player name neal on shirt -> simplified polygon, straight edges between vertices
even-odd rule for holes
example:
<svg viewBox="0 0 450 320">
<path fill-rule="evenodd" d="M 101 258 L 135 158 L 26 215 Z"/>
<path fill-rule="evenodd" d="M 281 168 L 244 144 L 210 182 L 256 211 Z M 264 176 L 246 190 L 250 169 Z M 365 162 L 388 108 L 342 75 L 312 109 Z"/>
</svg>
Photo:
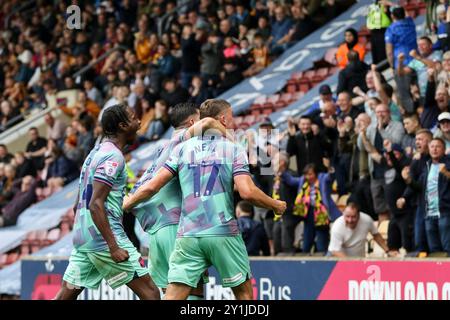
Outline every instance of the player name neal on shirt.
<svg viewBox="0 0 450 320">
<path fill-rule="evenodd" d="M 243 305 L 235 304 L 237 305 L 226 304 L 222 307 L 219 308 L 215 307 L 208 307 L 196 306 L 188 304 L 184 307 L 181 307 L 180 314 L 183 315 L 205 315 L 209 318 L 212 317 L 214 312 L 221 314 L 228 315 L 237 315 L 245 317 L 251 315 L 258 315 L 266 317 L 269 315 L 269 305 Z"/>
</svg>

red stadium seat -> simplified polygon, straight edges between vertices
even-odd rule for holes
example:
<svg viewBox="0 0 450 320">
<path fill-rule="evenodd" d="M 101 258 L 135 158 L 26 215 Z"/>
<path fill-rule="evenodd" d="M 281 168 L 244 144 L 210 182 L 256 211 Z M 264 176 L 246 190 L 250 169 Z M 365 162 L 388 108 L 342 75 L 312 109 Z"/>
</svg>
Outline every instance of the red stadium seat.
<svg viewBox="0 0 450 320">
<path fill-rule="evenodd" d="M 288 86 L 290 84 L 297 84 L 302 77 L 303 77 L 303 72 L 301 71 L 299 72 L 294 72 L 291 76 L 291 77 L 287 82 Z"/>
<path fill-rule="evenodd" d="M 5 265 L 9 265 L 15 262 L 19 259 L 19 254 L 18 252 L 15 252 L 8 254 Z"/>
<path fill-rule="evenodd" d="M 339 72 L 340 68 L 338 67 L 333 67 L 329 69 L 329 76 L 333 75 L 334 74 L 337 72 Z"/>
<path fill-rule="evenodd" d="M 4 266 L 5 265 L 6 265 L 8 255 L 6 254 L 1 254 L 0 257 L 0 267 Z"/>
<path fill-rule="evenodd" d="M 55 228 L 48 232 L 46 240 L 47 245 L 55 242 L 60 238 L 61 230 L 59 228 Z"/>
<path fill-rule="evenodd" d="M 292 100 L 292 102 L 294 102 L 298 100 L 303 97 L 305 93 L 303 92 L 297 92 L 293 95 Z"/>
<path fill-rule="evenodd" d="M 314 86 L 321 82 L 326 78 L 327 78 L 328 74 L 328 68 L 321 68 L 317 70 L 312 78 L 312 82 L 313 86 Z"/>
<path fill-rule="evenodd" d="M 298 88 L 297 85 L 298 84 L 288 84 L 286 88 L 286 92 L 288 93 L 292 93 L 296 92 Z"/>
<path fill-rule="evenodd" d="M 240 116 L 236 116 L 238 117 L 234 117 L 234 123 L 236 127 L 240 127 L 238 126 L 243 122 L 244 118 Z"/>
</svg>

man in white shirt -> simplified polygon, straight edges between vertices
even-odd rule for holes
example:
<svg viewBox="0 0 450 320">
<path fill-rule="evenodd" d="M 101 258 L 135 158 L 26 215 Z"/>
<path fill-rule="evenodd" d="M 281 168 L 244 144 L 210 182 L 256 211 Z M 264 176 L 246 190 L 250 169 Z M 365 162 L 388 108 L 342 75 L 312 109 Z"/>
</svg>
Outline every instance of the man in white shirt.
<svg viewBox="0 0 450 320">
<path fill-rule="evenodd" d="M 382 247 L 384 251 L 390 255 L 395 255 L 395 252 L 389 252 L 386 242 L 378 232 L 371 217 L 364 213 L 360 212 L 358 206 L 353 203 L 349 203 L 345 209 L 342 216 L 335 221 L 331 230 L 331 238 L 328 250 L 334 257 L 365 257 L 365 243 L 369 232 L 371 233 L 375 241 Z"/>
</svg>

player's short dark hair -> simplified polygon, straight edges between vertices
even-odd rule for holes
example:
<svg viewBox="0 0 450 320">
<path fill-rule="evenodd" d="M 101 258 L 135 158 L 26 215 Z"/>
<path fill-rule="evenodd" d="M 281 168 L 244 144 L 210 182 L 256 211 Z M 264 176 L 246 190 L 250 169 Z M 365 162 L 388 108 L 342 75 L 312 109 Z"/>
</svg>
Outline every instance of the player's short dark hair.
<svg viewBox="0 0 450 320">
<path fill-rule="evenodd" d="M 200 116 L 202 119 L 208 117 L 216 118 L 217 117 L 225 110 L 231 107 L 231 106 L 226 100 L 220 99 L 208 99 L 201 104 L 200 109 Z"/>
<path fill-rule="evenodd" d="M 187 103 L 179 103 L 172 107 L 169 114 L 170 122 L 173 127 L 176 128 L 180 127 L 188 118 L 189 117 L 198 113 L 199 112 L 197 106 L 193 103 L 185 102 Z"/>
<path fill-rule="evenodd" d="M 246 213 L 253 217 L 254 213 L 254 209 L 252 204 L 250 202 L 246 201 L 239 201 L 237 205 L 238 208 L 239 206 L 239 209 L 245 213 Z"/>
<path fill-rule="evenodd" d="M 102 115 L 101 122 L 104 134 L 107 136 L 116 136 L 120 129 L 119 123 L 129 123 L 130 121 L 127 111 L 127 106 L 124 104 L 116 104 L 106 109 Z"/>
</svg>

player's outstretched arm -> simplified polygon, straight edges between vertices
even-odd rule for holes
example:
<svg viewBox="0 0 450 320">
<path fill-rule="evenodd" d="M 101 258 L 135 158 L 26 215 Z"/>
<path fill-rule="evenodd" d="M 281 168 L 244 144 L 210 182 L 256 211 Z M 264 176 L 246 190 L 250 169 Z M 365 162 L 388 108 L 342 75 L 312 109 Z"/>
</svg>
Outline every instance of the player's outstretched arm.
<svg viewBox="0 0 450 320">
<path fill-rule="evenodd" d="M 275 214 L 281 215 L 286 209 L 286 202 L 278 200 L 273 199 L 267 195 L 256 186 L 250 176 L 246 174 L 236 175 L 234 178 L 234 182 L 240 195 L 242 199 L 251 202 L 254 206 L 262 207 L 268 209 L 273 210 Z"/>
<path fill-rule="evenodd" d="M 173 173 L 164 167 L 162 167 L 153 178 L 142 185 L 137 189 L 135 193 L 126 198 L 125 199 L 123 205 L 123 210 L 129 210 L 141 202 L 149 199 L 159 191 L 166 184 L 174 177 Z"/>
<path fill-rule="evenodd" d="M 217 120 L 211 117 L 206 117 L 197 122 L 189 128 L 187 132 L 186 133 L 186 139 L 188 139 L 192 137 L 201 135 L 209 130 L 215 130 L 219 132 L 224 136 L 226 136 L 226 128 Z"/>
<path fill-rule="evenodd" d="M 118 246 L 115 238 L 112 232 L 106 212 L 104 205 L 108 195 L 111 191 L 111 187 L 103 183 L 94 180 L 93 185 L 93 194 L 91 200 L 89 204 L 89 209 L 94 223 L 100 232 L 107 244 L 112 258 L 115 262 L 119 262 L 126 261 L 129 257 L 128 252 Z"/>
</svg>

